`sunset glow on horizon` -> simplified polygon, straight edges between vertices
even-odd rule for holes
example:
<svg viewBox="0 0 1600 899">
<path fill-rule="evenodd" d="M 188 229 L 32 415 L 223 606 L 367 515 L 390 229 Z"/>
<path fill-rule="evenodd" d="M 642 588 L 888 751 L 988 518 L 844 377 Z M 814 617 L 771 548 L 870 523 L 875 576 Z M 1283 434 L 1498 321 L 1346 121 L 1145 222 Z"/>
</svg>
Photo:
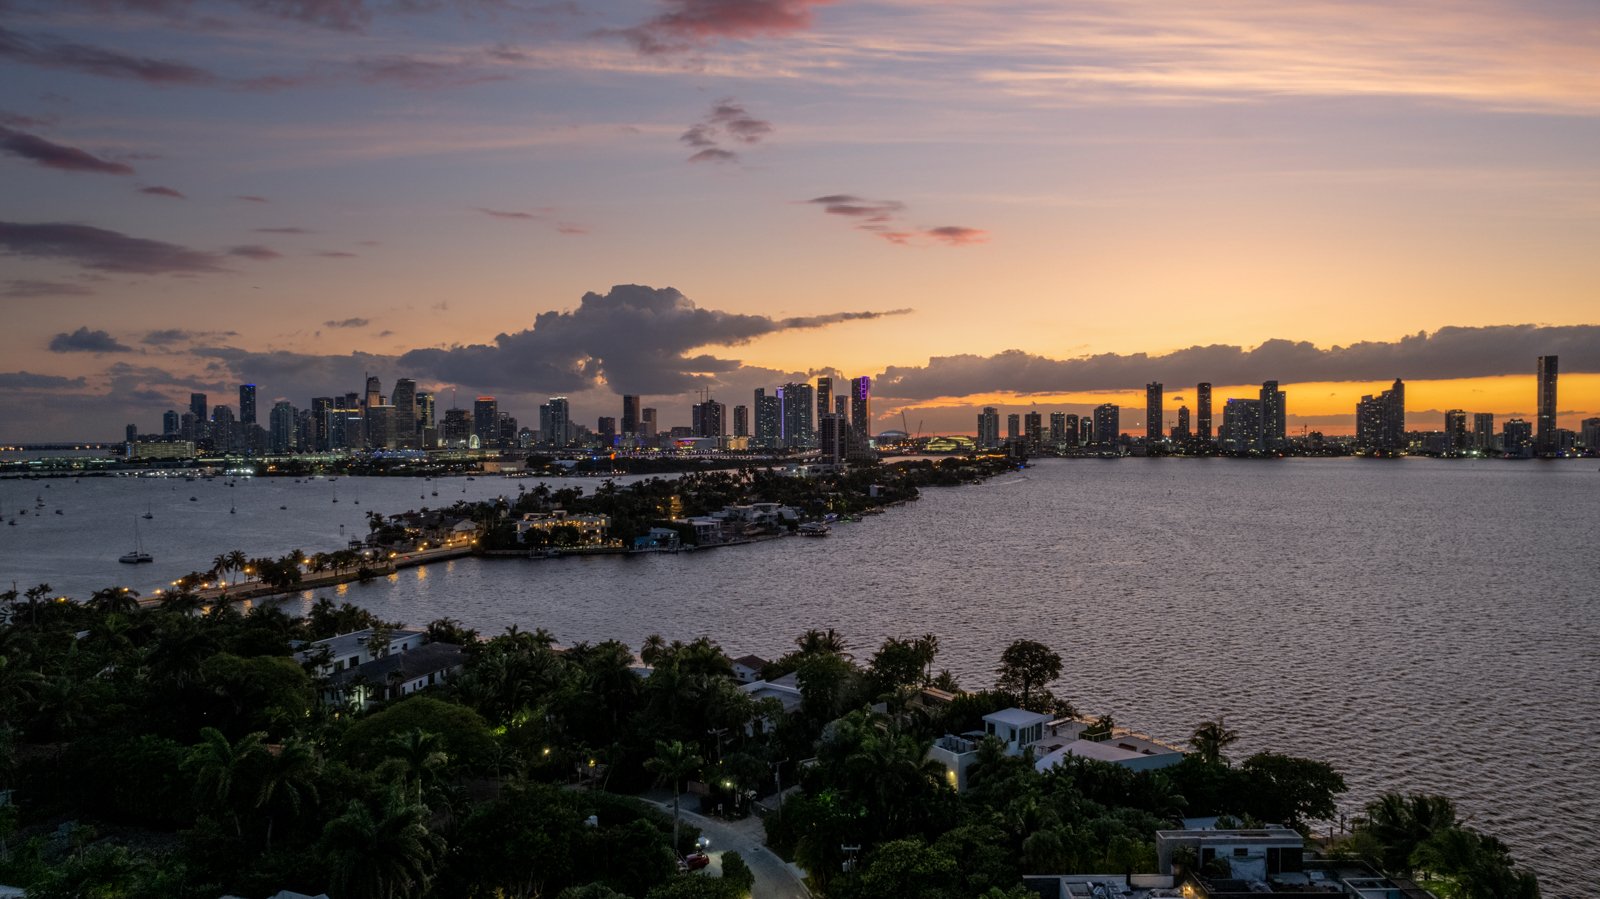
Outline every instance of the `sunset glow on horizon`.
<svg viewBox="0 0 1600 899">
<path fill-rule="evenodd" d="M 1535 357 L 1561 355 L 1560 425 L 1600 415 L 1600 305 L 1600 8 L 1584 3 L 1240 3 L 846 0 L 604 0 L 576 5 L 505 0 L 420 4 L 327 0 L 274 4 L 194 0 L 14 0 L 0 9 L 0 190 L 0 291 L 8 325 L 0 371 L 0 441 L 116 439 L 129 421 L 150 432 L 194 391 L 229 404 L 239 382 L 298 404 L 406 376 L 442 397 L 489 394 L 526 422 L 548 395 L 571 395 L 575 419 L 618 414 L 621 392 L 647 395 L 667 426 L 686 423 L 696 389 L 745 405 L 755 388 L 823 374 L 874 378 L 876 427 L 970 434 L 978 406 L 1076 412 L 1112 400 L 1131 429 L 1148 381 L 1164 382 L 1169 418 L 1198 379 L 1214 382 L 1217 405 L 1275 378 L 1288 393 L 1289 428 L 1349 434 L 1356 400 L 1404 377 L 1412 427 L 1429 430 L 1446 409 L 1533 418 Z"/>
</svg>

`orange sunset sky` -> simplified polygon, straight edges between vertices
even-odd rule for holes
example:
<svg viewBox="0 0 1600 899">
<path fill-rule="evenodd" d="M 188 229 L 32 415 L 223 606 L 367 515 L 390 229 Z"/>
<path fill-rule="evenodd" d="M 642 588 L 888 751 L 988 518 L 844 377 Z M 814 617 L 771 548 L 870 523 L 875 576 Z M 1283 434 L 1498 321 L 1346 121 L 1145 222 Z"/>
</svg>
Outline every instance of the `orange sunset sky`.
<svg viewBox="0 0 1600 899">
<path fill-rule="evenodd" d="M 875 378 L 877 427 L 970 434 L 978 406 L 1076 412 L 1119 401 L 1129 430 L 1141 424 L 1146 381 L 1166 383 L 1168 417 L 1208 379 L 1219 402 L 1275 378 L 1288 390 L 1289 428 L 1350 433 L 1355 399 L 1404 377 L 1412 428 L 1437 428 L 1447 408 L 1532 418 L 1535 356 L 1561 355 L 1561 425 L 1600 415 L 1600 9 L 1591 2 L 1330 2 L 689 0 L 391 3 L 374 0 L 14 0 L 0 5 L 0 350 L 0 441 L 116 439 L 129 421 L 150 432 L 194 390 L 231 405 L 241 381 L 294 403 L 360 389 L 365 373 L 464 398 L 488 392 L 528 425 L 546 396 L 570 395 L 578 421 L 620 413 L 620 392 L 643 394 L 666 426 L 686 423 L 696 390 L 741 405 L 755 388 L 828 373 Z"/>
</svg>

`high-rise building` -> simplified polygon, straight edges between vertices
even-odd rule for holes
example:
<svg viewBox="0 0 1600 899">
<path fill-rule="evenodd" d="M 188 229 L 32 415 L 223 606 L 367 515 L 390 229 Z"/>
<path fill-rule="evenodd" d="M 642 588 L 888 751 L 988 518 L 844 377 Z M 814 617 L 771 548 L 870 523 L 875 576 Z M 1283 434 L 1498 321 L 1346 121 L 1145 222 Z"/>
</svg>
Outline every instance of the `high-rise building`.
<svg viewBox="0 0 1600 899">
<path fill-rule="evenodd" d="M 221 452 L 232 452 L 237 448 L 239 429 L 232 409 L 226 405 L 220 404 L 212 407 L 209 432 L 212 449 Z"/>
<path fill-rule="evenodd" d="M 490 448 L 499 445 L 499 413 L 497 399 L 492 396 L 480 396 L 475 399 L 472 413 L 473 433 L 478 439 L 479 447 Z"/>
<path fill-rule="evenodd" d="M 416 448 L 420 446 L 419 423 L 416 402 L 416 382 L 409 378 L 399 378 L 396 382 L 390 403 L 394 408 L 393 419 L 393 443 L 398 448 Z"/>
<path fill-rule="evenodd" d="M 1086 446 L 1094 444 L 1094 424 L 1092 415 L 1085 415 L 1080 420 L 1080 444 Z"/>
<path fill-rule="evenodd" d="M 1275 452 L 1281 449 L 1287 444 L 1286 426 L 1286 393 L 1278 389 L 1278 382 L 1274 380 L 1264 382 L 1261 389 L 1259 399 L 1261 411 L 1261 444 L 1260 449 L 1266 452 Z"/>
<path fill-rule="evenodd" d="M 1580 425 L 1579 440 L 1586 450 L 1592 453 L 1600 451 L 1600 417 L 1583 419 Z"/>
<path fill-rule="evenodd" d="M 437 444 L 437 428 L 435 406 L 435 396 L 431 393 L 418 393 L 416 397 L 418 425 L 421 438 L 421 446 L 425 448 L 431 448 Z"/>
<path fill-rule="evenodd" d="M 1007 442 L 1014 442 L 1021 438 L 1021 418 L 1019 414 L 1015 413 L 1010 413 L 1007 417 Z"/>
<path fill-rule="evenodd" d="M 734 407 L 733 412 L 733 436 L 738 437 L 749 437 L 749 406 L 741 404 Z"/>
<path fill-rule="evenodd" d="M 1063 441 L 1066 445 L 1075 446 L 1082 443 L 1080 417 L 1075 414 L 1068 413 L 1064 416 L 1063 431 Z"/>
<path fill-rule="evenodd" d="M 446 410 L 441 427 L 441 439 L 446 447 L 459 448 L 467 446 L 473 433 L 473 419 L 471 411 L 459 408 L 454 408 Z"/>
<path fill-rule="evenodd" d="M 834 399 L 833 380 L 831 376 L 819 376 L 816 382 L 817 426 L 820 431 L 822 417 L 829 414 L 833 414 Z"/>
<path fill-rule="evenodd" d="M 1356 445 L 1363 450 L 1385 452 L 1397 452 L 1406 448 L 1405 417 L 1405 396 L 1403 380 L 1397 379 L 1391 388 L 1376 396 L 1368 395 L 1362 397 L 1357 406 L 1356 423 Z"/>
<path fill-rule="evenodd" d="M 621 420 L 621 434 L 625 437 L 638 437 L 640 430 L 640 420 L 641 398 L 637 395 L 623 395 L 623 408 Z"/>
<path fill-rule="evenodd" d="M 1117 445 L 1121 433 L 1120 416 L 1120 407 L 1114 404 L 1107 403 L 1095 408 L 1093 415 L 1092 432 L 1094 443 L 1103 447 L 1112 447 Z"/>
<path fill-rule="evenodd" d="M 778 388 L 776 392 L 781 408 L 781 441 L 783 446 L 790 448 L 808 448 L 815 443 L 814 423 L 815 399 L 812 386 L 808 383 L 788 383 Z"/>
<path fill-rule="evenodd" d="M 1042 418 L 1039 412 L 1031 411 L 1024 416 L 1024 438 L 1030 448 L 1038 448 L 1043 442 Z"/>
<path fill-rule="evenodd" d="M 834 413 L 849 418 L 850 406 L 851 397 L 846 394 L 839 394 L 834 397 Z"/>
<path fill-rule="evenodd" d="M 1463 410 L 1450 410 L 1445 413 L 1444 429 L 1446 452 L 1457 453 L 1463 452 L 1468 449 L 1467 426 L 1466 427 L 1467 413 Z"/>
<path fill-rule="evenodd" d="M 1220 443 L 1223 449 L 1229 452 L 1242 453 L 1259 451 L 1263 443 L 1262 401 L 1230 398 L 1225 403 Z"/>
<path fill-rule="evenodd" d="M 818 423 L 818 442 L 823 463 L 838 464 L 845 461 L 849 452 L 851 432 L 845 416 L 830 412 L 820 416 Z"/>
<path fill-rule="evenodd" d="M 1527 455 L 1533 451 L 1533 429 L 1531 424 L 1520 418 L 1512 418 L 1505 423 L 1502 436 L 1503 448 L 1505 453 L 1513 455 Z"/>
<path fill-rule="evenodd" d="M 982 409 L 978 416 L 977 429 L 977 447 L 986 449 L 998 447 L 1000 443 L 999 432 L 999 417 L 996 407 L 989 406 Z"/>
<path fill-rule="evenodd" d="M 726 405 L 709 397 L 702 402 L 694 404 L 691 410 L 692 416 L 691 428 L 695 437 L 721 437 L 726 435 Z"/>
<path fill-rule="evenodd" d="M 163 414 L 162 423 L 162 432 L 164 437 L 173 437 L 179 435 L 181 431 L 181 418 L 179 414 L 176 410 L 168 410 Z"/>
<path fill-rule="evenodd" d="M 1493 413 L 1475 413 L 1473 417 L 1473 448 L 1482 452 L 1494 449 L 1495 417 Z"/>
<path fill-rule="evenodd" d="M 1203 442 L 1210 442 L 1213 438 L 1212 393 L 1212 385 L 1208 382 L 1202 382 L 1197 385 L 1196 406 L 1196 430 L 1198 439 Z"/>
<path fill-rule="evenodd" d="M 189 410 L 197 422 L 208 421 L 208 412 L 207 395 L 203 393 L 191 393 L 189 405 Z"/>
<path fill-rule="evenodd" d="M 125 425 L 125 442 L 132 443 L 136 441 L 138 436 L 137 424 L 130 424 Z"/>
<path fill-rule="evenodd" d="M 269 415 L 269 446 L 272 453 L 285 454 L 292 451 L 295 439 L 296 417 L 295 409 L 288 400 L 278 400 L 271 409 Z"/>
<path fill-rule="evenodd" d="M 852 379 L 850 391 L 850 422 L 858 440 L 863 447 L 873 438 L 870 408 L 871 382 L 869 377 L 863 376 Z"/>
<path fill-rule="evenodd" d="M 600 442 L 603 447 L 611 447 L 615 445 L 617 436 L 617 421 L 616 417 L 603 416 L 598 419 L 597 430 Z"/>
<path fill-rule="evenodd" d="M 516 448 L 518 444 L 517 436 L 521 430 L 517 419 L 506 412 L 500 411 L 497 415 L 497 437 L 500 448 Z"/>
<path fill-rule="evenodd" d="M 238 389 L 239 397 L 239 407 L 238 420 L 241 425 L 257 425 L 256 392 L 256 384 L 241 384 Z"/>
<path fill-rule="evenodd" d="M 646 407 L 641 410 L 640 437 L 652 440 L 659 434 L 657 411 L 654 407 Z"/>
<path fill-rule="evenodd" d="M 769 396 L 764 388 L 759 388 L 754 391 L 754 430 L 752 442 L 757 446 L 765 448 L 776 448 L 781 446 L 782 420 L 782 405 L 777 396 Z"/>
<path fill-rule="evenodd" d="M 1536 373 L 1537 381 L 1537 407 L 1535 445 L 1538 452 L 1543 453 L 1557 452 L 1557 386 L 1559 370 L 1558 356 L 1538 356 Z"/>
<path fill-rule="evenodd" d="M 315 451 L 324 452 L 333 448 L 331 441 L 333 398 L 329 397 L 314 397 L 311 404 L 312 426 L 312 447 Z"/>
<path fill-rule="evenodd" d="M 1187 405 L 1181 405 L 1178 410 L 1178 417 L 1177 424 L 1173 430 L 1172 436 L 1175 441 L 1188 441 L 1191 437 L 1191 427 L 1190 410 Z"/>
<path fill-rule="evenodd" d="M 1059 445 L 1066 441 L 1066 414 L 1062 412 L 1051 412 L 1050 417 L 1049 439 L 1052 444 Z"/>
<path fill-rule="evenodd" d="M 1165 434 L 1164 413 L 1164 391 L 1163 384 L 1159 382 L 1149 382 L 1146 388 L 1146 429 L 1145 438 L 1148 443 L 1160 442 Z"/>
<path fill-rule="evenodd" d="M 362 405 L 369 407 L 382 404 L 383 400 L 381 393 L 381 382 L 378 377 L 369 375 L 366 379 L 364 400 Z"/>
<path fill-rule="evenodd" d="M 399 426 L 397 409 L 392 404 L 381 404 L 375 405 L 368 405 L 364 411 L 364 418 L 366 429 L 366 445 L 368 449 L 379 450 L 396 448 L 399 441 L 396 431 Z"/>
</svg>

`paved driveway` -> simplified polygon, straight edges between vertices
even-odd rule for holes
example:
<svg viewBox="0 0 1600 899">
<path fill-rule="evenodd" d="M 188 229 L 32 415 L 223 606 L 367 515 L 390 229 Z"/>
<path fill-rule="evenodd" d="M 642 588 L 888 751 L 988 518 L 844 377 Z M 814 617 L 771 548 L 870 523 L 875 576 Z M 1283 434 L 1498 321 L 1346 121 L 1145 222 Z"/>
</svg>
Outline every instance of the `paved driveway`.
<svg viewBox="0 0 1600 899">
<path fill-rule="evenodd" d="M 712 859 L 711 871 L 720 875 L 722 853 L 737 850 L 755 876 L 752 894 L 755 899 L 810 899 L 810 895 L 799 875 L 788 864 L 764 846 L 764 829 L 759 819 L 754 815 L 738 821 L 725 821 L 682 810 L 681 819 L 701 830 L 702 836 L 710 841 L 707 853 Z M 671 814 L 672 805 L 670 799 L 664 801 L 651 797 L 640 797 Z"/>
</svg>

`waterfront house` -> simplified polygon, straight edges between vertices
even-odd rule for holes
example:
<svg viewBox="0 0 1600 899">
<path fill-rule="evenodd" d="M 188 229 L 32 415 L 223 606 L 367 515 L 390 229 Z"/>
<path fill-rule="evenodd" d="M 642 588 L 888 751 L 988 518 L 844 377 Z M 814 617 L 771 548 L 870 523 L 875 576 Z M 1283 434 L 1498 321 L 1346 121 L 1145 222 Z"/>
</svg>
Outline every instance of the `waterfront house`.
<svg viewBox="0 0 1600 899">
<path fill-rule="evenodd" d="M 730 661 L 735 679 L 742 685 L 747 685 L 760 680 L 761 671 L 767 666 L 768 662 L 760 657 L 753 655 L 746 655 Z"/>
<path fill-rule="evenodd" d="M 984 715 L 984 730 L 945 736 L 936 740 L 927 756 L 945 767 L 947 783 L 958 791 L 966 789 L 968 767 L 976 759 L 979 743 L 987 737 L 999 739 L 1007 755 L 1016 756 L 1031 752 L 1036 770 L 1043 772 L 1063 762 L 1069 756 L 1088 758 L 1119 765 L 1136 771 L 1156 769 L 1179 763 L 1185 755 L 1182 749 L 1124 728 L 1113 728 L 1107 733 L 1082 736 L 1096 723 L 1086 718 L 1053 719 L 1050 715 L 1013 708 Z"/>
<path fill-rule="evenodd" d="M 409 651 L 395 653 L 331 674 L 321 696 L 324 702 L 363 711 L 375 702 L 400 698 L 442 683 L 458 674 L 465 665 L 461 647 L 455 644 L 437 642 L 427 643 Z"/>
<path fill-rule="evenodd" d="M 375 631 L 372 627 L 306 644 L 295 652 L 294 659 L 303 665 L 314 662 L 313 676 L 324 677 L 393 654 L 402 653 L 419 647 L 427 642 L 427 632 L 419 629 L 400 628 L 388 631 L 387 643 L 373 644 Z"/>
<path fill-rule="evenodd" d="M 515 525 L 518 543 L 527 543 L 530 534 L 543 534 L 545 543 L 553 542 L 553 534 L 558 528 L 568 527 L 576 529 L 578 545 L 592 546 L 605 544 L 609 538 L 610 516 L 592 513 L 570 514 L 565 510 L 559 509 L 546 513 L 526 513 Z"/>
</svg>

